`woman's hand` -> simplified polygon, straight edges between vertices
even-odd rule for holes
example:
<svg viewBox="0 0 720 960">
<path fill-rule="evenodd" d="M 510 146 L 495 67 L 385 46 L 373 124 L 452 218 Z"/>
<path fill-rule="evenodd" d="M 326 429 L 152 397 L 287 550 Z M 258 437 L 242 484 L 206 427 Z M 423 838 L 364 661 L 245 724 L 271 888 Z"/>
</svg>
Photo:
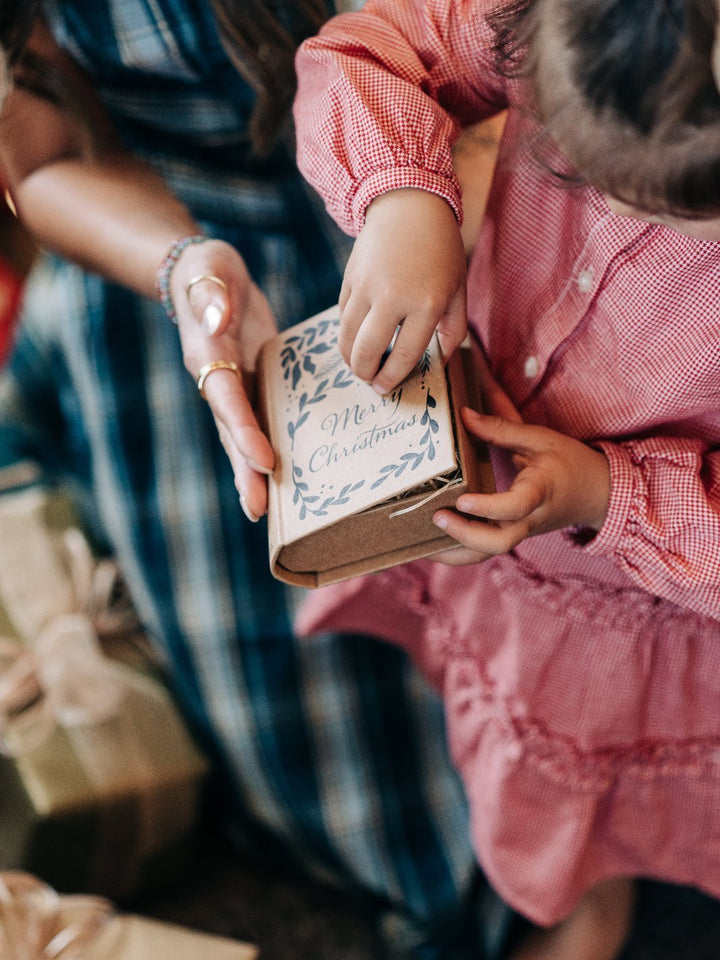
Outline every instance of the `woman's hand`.
<svg viewBox="0 0 720 960">
<path fill-rule="evenodd" d="M 460 513 L 483 520 L 467 519 L 447 510 L 438 511 L 432 520 L 462 546 L 434 556 L 434 560 L 454 565 L 478 562 L 513 549 L 527 537 L 579 525 L 598 530 L 604 522 L 610 495 L 609 465 L 603 453 L 580 441 L 544 427 L 526 424 L 514 418 L 508 419 L 495 415 L 483 415 L 466 408 L 463 412 L 463 419 L 468 431 L 478 438 L 510 452 L 518 473 L 508 491 L 494 494 L 465 494 L 458 498 L 456 506 Z"/>
<path fill-rule="evenodd" d="M 238 375 L 231 369 L 215 368 L 203 382 L 203 394 L 211 408 L 220 438 L 231 463 L 242 508 L 251 520 L 257 520 L 267 509 L 267 475 L 273 471 L 274 455 L 270 443 L 259 427 L 252 405 L 255 366 L 260 348 L 276 331 L 276 323 L 266 298 L 252 281 L 242 258 L 230 244 L 212 239 L 189 245 L 182 252 L 171 274 L 170 291 L 179 327 L 185 366 L 196 381 L 203 367 L 212 361 L 225 360 L 237 363 Z"/>
<path fill-rule="evenodd" d="M 340 296 L 341 322 L 338 344 L 341 354 L 357 376 L 368 382 L 380 393 L 387 393 L 411 372 L 437 328 L 442 353 L 447 357 L 464 339 L 466 332 L 466 261 L 460 229 L 452 209 L 441 197 L 421 190 L 408 189 L 391 191 L 375 199 L 367 209 L 366 221 L 349 259 Z M 380 364 L 399 326 L 399 331 L 385 364 Z"/>
</svg>

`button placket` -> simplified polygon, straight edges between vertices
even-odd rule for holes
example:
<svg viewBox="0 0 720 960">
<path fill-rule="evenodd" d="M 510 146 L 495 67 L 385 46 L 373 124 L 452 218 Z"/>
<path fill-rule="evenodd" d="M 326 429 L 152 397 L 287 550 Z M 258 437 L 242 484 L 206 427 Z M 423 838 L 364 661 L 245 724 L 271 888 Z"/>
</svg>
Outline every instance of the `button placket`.
<svg viewBox="0 0 720 960">
<path fill-rule="evenodd" d="M 594 283 L 594 268 L 591 266 L 587 266 L 578 273 L 576 280 L 577 287 L 580 293 L 586 294 L 592 291 Z"/>
<path fill-rule="evenodd" d="M 537 375 L 539 371 L 539 363 L 538 358 L 534 355 L 530 355 L 525 359 L 524 366 L 524 374 L 527 379 L 534 379 Z"/>
</svg>

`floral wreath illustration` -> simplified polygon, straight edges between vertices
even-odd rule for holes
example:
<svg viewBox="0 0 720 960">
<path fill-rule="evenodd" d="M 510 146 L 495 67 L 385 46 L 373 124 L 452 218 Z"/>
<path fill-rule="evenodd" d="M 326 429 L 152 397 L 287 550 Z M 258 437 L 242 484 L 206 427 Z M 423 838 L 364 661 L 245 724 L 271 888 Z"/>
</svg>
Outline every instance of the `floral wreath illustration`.
<svg viewBox="0 0 720 960">
<path fill-rule="evenodd" d="M 298 387 L 303 387 L 298 397 L 295 413 L 286 426 L 293 447 L 298 432 L 309 418 L 312 406 L 324 400 L 330 391 L 347 388 L 358 381 L 347 368 L 337 349 L 339 318 L 333 317 L 304 328 L 303 332 L 287 338 L 281 352 L 281 365 L 284 379 L 288 385 L 290 396 L 297 395 Z M 426 348 L 418 364 L 425 396 L 424 410 L 419 423 L 426 428 L 420 439 L 418 451 L 402 453 L 397 462 L 383 465 L 369 489 L 378 488 L 391 477 L 399 477 L 407 470 L 412 471 L 418 468 L 426 459 L 432 461 L 437 453 L 433 437 L 439 430 L 439 423 L 431 414 L 437 403 L 424 382 L 431 365 L 431 354 Z M 300 521 L 310 514 L 314 516 L 327 516 L 329 510 L 347 503 L 351 494 L 365 485 L 365 479 L 344 485 L 337 494 L 324 497 L 311 493 L 302 468 L 292 459 L 291 473 L 294 490 L 292 503 L 298 507 Z"/>
</svg>

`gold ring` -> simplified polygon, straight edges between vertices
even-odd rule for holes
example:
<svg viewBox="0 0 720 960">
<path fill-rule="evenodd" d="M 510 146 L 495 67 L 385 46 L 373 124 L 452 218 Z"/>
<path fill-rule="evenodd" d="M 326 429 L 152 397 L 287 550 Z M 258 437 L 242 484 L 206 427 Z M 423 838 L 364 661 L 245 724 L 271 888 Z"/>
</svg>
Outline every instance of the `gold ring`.
<svg viewBox="0 0 720 960">
<path fill-rule="evenodd" d="M 221 287 L 222 289 L 227 290 L 227 284 L 220 278 L 215 275 L 209 274 L 202 274 L 194 277 L 189 281 L 185 288 L 186 297 L 188 297 L 193 286 L 202 281 L 209 281 Z"/>
<path fill-rule="evenodd" d="M 234 361 L 223 359 L 208 362 L 201 367 L 196 381 L 197 387 L 203 399 L 207 400 L 204 391 L 204 385 L 207 378 L 211 373 L 217 370 L 222 369 L 228 370 L 236 374 L 242 385 L 242 375 L 238 366 Z"/>
</svg>

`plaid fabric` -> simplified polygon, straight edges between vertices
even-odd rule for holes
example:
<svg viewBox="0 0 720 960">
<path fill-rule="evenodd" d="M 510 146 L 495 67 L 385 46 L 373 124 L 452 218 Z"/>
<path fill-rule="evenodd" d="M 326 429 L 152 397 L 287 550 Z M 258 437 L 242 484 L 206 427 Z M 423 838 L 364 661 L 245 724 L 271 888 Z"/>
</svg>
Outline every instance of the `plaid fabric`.
<svg viewBox="0 0 720 960">
<path fill-rule="evenodd" d="M 158 305 L 49 257 L 39 265 L 30 281 L 17 345 L 0 380 L 0 466 L 28 459 L 41 463 L 47 477 L 76 487 L 89 517 L 122 565 L 141 619 L 166 660 L 183 711 L 223 772 L 228 823 L 239 842 L 296 863 L 317 877 L 365 892 L 396 912 L 395 941 L 424 958 L 460 953 L 439 943 L 448 930 L 457 930 L 476 876 L 462 790 L 448 762 L 440 704 L 401 652 L 367 637 L 324 636 L 301 644 L 291 633 L 290 614 L 297 595 L 268 575 L 266 526 L 246 522 L 209 411 L 183 367 L 178 336 Z M 330 224 L 282 149 L 255 171 L 242 132 L 252 100 L 223 55 L 204 3 L 73 0 L 45 6 L 53 31 L 93 76 L 128 144 L 151 158 L 207 229 L 237 245 L 285 325 L 335 301 L 348 241 Z"/>
</svg>

